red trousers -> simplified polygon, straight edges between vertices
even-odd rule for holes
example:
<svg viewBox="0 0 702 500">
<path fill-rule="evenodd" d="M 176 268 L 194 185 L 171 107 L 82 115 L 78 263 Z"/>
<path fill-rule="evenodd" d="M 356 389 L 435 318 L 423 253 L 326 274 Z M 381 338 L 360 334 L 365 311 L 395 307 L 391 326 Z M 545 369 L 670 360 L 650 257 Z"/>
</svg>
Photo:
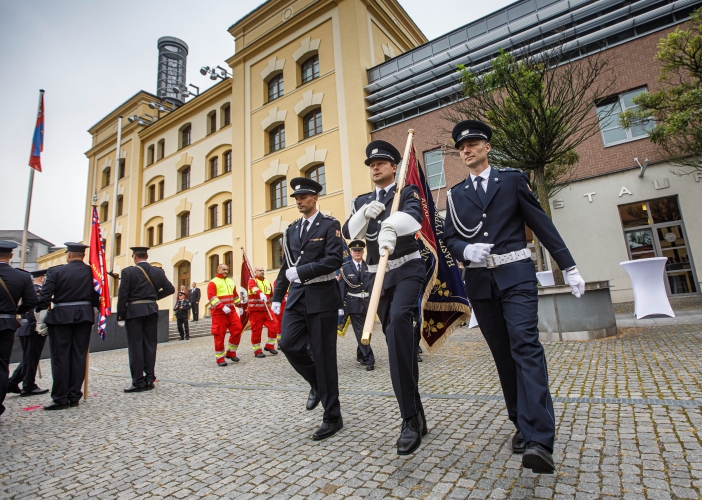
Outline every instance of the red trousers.
<svg viewBox="0 0 702 500">
<path fill-rule="evenodd" d="M 224 341 L 228 329 L 230 334 L 227 347 L 227 351 L 235 354 L 241 338 L 242 326 L 238 315 L 232 307 L 232 311 L 228 314 L 213 312 L 212 317 L 211 331 L 214 338 L 215 356 L 218 358 L 224 357 L 225 352 Z"/>
<path fill-rule="evenodd" d="M 251 329 L 251 340 L 255 355 L 262 350 L 260 344 L 261 344 L 262 330 L 264 326 L 268 328 L 268 340 L 266 344 L 266 348 L 273 348 L 280 330 L 279 324 L 275 316 L 271 311 L 272 320 L 269 316 L 267 311 L 252 310 L 249 314 Z"/>
</svg>

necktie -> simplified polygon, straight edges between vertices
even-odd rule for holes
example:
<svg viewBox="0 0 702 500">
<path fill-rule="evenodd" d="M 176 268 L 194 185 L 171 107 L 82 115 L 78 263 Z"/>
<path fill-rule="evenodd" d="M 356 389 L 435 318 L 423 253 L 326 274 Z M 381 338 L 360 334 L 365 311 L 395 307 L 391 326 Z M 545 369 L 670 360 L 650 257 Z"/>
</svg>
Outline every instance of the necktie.
<svg viewBox="0 0 702 500">
<path fill-rule="evenodd" d="M 301 242 L 305 243 L 305 239 L 307 235 L 308 229 L 310 223 L 309 220 L 304 220 L 302 226 L 301 234 L 300 236 Z"/>
<path fill-rule="evenodd" d="M 380 189 L 378 193 L 378 201 L 382 203 L 384 198 L 386 194 L 386 192 L 384 189 Z"/>
<path fill-rule="evenodd" d="M 486 193 L 484 189 L 483 188 L 483 181 L 486 180 L 479 176 L 476 179 L 476 183 L 477 185 L 476 190 L 478 197 L 482 204 L 484 208 L 485 207 L 486 201 Z"/>
<path fill-rule="evenodd" d="M 357 284 L 361 282 L 362 276 L 362 267 L 361 263 L 358 263 L 357 266 L 357 270 L 358 270 L 356 282 Z"/>
</svg>

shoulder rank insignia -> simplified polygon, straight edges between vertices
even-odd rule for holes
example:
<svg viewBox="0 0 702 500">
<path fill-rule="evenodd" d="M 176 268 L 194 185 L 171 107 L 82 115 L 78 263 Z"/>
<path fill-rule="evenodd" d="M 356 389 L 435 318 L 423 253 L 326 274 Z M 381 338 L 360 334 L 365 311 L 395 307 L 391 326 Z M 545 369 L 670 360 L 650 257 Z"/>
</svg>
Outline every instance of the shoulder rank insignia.
<svg viewBox="0 0 702 500">
<path fill-rule="evenodd" d="M 340 232 L 341 231 L 337 230 L 334 232 L 336 233 L 336 237 L 340 238 Z"/>
<path fill-rule="evenodd" d="M 414 198 L 419 199 L 419 195 L 415 192 L 413 192 Z"/>
</svg>

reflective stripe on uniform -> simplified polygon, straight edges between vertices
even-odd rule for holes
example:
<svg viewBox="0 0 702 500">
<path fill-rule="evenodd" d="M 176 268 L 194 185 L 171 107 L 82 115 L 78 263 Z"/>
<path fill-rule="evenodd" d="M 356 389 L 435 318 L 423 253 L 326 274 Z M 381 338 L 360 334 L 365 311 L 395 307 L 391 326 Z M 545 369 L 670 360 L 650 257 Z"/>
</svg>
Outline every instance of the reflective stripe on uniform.
<svg viewBox="0 0 702 500">
<path fill-rule="evenodd" d="M 225 354 L 224 351 L 220 351 L 222 352 L 215 352 L 215 356 L 217 360 L 218 359 L 223 358 Z"/>
</svg>

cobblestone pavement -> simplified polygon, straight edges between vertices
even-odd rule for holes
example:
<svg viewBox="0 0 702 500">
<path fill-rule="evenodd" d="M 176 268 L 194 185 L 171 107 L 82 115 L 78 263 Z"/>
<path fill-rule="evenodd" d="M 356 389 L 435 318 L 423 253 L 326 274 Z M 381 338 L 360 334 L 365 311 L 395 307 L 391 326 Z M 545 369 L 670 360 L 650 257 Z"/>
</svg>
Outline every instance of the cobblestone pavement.
<svg viewBox="0 0 702 500">
<path fill-rule="evenodd" d="M 136 394 L 121 393 L 129 382 L 125 350 L 91 354 L 91 397 L 78 408 L 48 413 L 28 406 L 48 403 L 48 398 L 7 397 L 8 411 L 0 419 L 0 498 L 223 498 L 363 498 L 700 498 L 702 494 L 702 361 L 702 324 L 621 329 L 618 337 L 598 341 L 546 344 L 557 422 L 556 475 L 537 475 L 521 468 L 520 458 L 509 449 L 512 433 L 488 348 L 477 330 L 459 329 L 437 355 L 424 355 L 420 383 L 430 431 L 419 451 L 410 457 L 397 457 L 394 445 L 399 432 L 399 414 L 390 383 L 383 334 L 375 334 L 376 371 L 368 373 L 355 362 L 355 340 L 351 332 L 338 343 L 343 431 L 324 442 L 314 442 L 309 438 L 321 421 L 321 408 L 308 413 L 304 408 L 308 388 L 281 355 L 255 360 L 248 344 L 239 349 L 240 363 L 223 368 L 215 367 L 211 337 L 159 346 L 156 391 Z M 49 387 L 49 363 L 44 360 L 41 387 Z"/>
</svg>

